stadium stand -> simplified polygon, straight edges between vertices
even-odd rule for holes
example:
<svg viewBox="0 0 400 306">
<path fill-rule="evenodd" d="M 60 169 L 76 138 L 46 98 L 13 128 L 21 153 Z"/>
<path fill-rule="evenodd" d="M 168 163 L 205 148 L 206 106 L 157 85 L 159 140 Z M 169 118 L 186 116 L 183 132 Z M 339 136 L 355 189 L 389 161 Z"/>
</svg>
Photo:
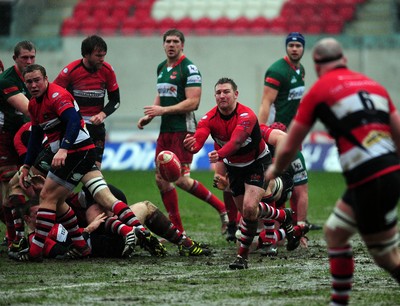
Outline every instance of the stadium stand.
<svg viewBox="0 0 400 306">
<path fill-rule="evenodd" d="M 94 33 L 105 35 L 157 35 L 174 26 L 179 28 L 187 34 L 202 35 L 253 35 L 271 33 L 285 33 L 289 31 L 298 31 L 310 34 L 339 34 L 343 32 L 345 25 L 355 19 L 358 6 L 366 1 L 364 0 L 223 0 L 94 0 L 80 0 L 74 8 L 72 16 L 64 20 L 60 32 L 62 36 L 67 36 Z"/>
</svg>

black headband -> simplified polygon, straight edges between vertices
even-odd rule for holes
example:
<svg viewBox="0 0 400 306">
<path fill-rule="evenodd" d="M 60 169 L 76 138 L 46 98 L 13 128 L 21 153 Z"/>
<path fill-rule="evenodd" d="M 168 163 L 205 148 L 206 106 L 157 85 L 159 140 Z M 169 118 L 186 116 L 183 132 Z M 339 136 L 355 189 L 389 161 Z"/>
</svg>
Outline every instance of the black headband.
<svg viewBox="0 0 400 306">
<path fill-rule="evenodd" d="M 318 59 L 314 59 L 314 63 L 318 64 L 322 64 L 330 62 L 335 61 L 343 57 L 343 54 L 341 53 L 336 56 L 332 57 L 330 57 L 323 58 L 316 60 Z"/>
</svg>

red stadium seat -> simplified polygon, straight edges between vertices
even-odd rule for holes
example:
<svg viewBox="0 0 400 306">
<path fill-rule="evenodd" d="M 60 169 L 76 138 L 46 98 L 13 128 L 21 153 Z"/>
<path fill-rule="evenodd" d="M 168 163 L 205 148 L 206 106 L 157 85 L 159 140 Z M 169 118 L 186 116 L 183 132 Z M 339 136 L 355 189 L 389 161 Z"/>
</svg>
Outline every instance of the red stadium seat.
<svg viewBox="0 0 400 306">
<path fill-rule="evenodd" d="M 72 17 L 65 19 L 64 20 L 61 27 L 60 31 L 60 35 L 63 36 L 73 36 L 79 34 L 79 25 L 80 27 L 79 21 Z"/>
<path fill-rule="evenodd" d="M 86 18 L 91 15 L 92 11 L 92 6 L 89 4 L 85 2 L 79 2 L 74 8 L 73 12 L 73 16 L 76 18 L 81 19 Z"/>
<path fill-rule="evenodd" d="M 112 36 L 116 35 L 119 30 L 120 24 L 120 20 L 115 18 L 112 18 L 111 16 L 107 18 L 103 20 L 104 21 L 100 23 L 99 30 L 100 34 L 107 36 Z"/>
<path fill-rule="evenodd" d="M 201 18 L 194 23 L 194 33 L 197 35 L 205 35 L 210 34 L 211 29 L 213 24 L 213 22 L 210 18 L 206 17 L 202 17 L 204 18 Z"/>
<path fill-rule="evenodd" d="M 260 35 L 264 34 L 270 30 L 270 25 L 272 24 L 267 18 L 263 17 L 258 17 L 254 19 L 249 21 L 249 26 L 250 24 L 249 30 L 249 34 L 254 35 Z M 284 20 L 284 18 L 281 18 L 281 20 Z"/>
<path fill-rule="evenodd" d="M 275 19 L 270 22 L 267 18 L 263 17 L 258 17 L 248 22 L 250 26 L 249 31 L 249 33 L 258 35 L 260 34 L 264 34 L 269 31 L 271 30 L 271 28 L 275 23 L 278 18 Z M 284 18 L 279 17 L 281 18 L 280 20 L 284 21 Z M 283 25 L 285 23 L 282 23 L 282 27 Z"/>
<path fill-rule="evenodd" d="M 338 13 L 345 21 L 349 21 L 353 19 L 355 14 L 355 7 L 350 5 L 342 5 L 344 6 L 339 6 Z"/>
<path fill-rule="evenodd" d="M 149 36 L 157 33 L 158 26 L 157 21 L 149 17 L 142 20 L 141 21 L 138 31 L 140 35 L 145 36 Z"/>
<path fill-rule="evenodd" d="M 211 30 L 212 34 L 217 35 L 225 35 L 230 32 L 230 30 L 232 23 L 231 19 L 230 19 L 226 17 L 222 17 L 213 21 L 213 23 L 211 26 Z"/>
<path fill-rule="evenodd" d="M 237 19 L 232 21 L 231 27 L 231 31 L 237 35 L 241 35 L 246 34 L 250 32 L 251 25 L 251 21 L 244 17 L 241 17 Z"/>
<path fill-rule="evenodd" d="M 343 24 L 341 23 L 327 23 L 324 28 L 324 32 L 327 34 L 340 34 L 342 32 L 343 28 Z"/>
<path fill-rule="evenodd" d="M 91 16 L 98 19 L 103 21 L 103 20 L 107 19 L 110 15 L 111 14 L 111 10 L 108 9 L 108 6 L 107 8 L 103 7 L 98 7 L 94 9 L 92 14 Z"/>
<path fill-rule="evenodd" d="M 172 28 L 175 28 L 177 25 L 177 21 L 176 21 L 172 18 L 165 18 L 158 21 L 156 27 L 159 33 L 163 34 L 163 33 Z"/>
<path fill-rule="evenodd" d="M 79 29 L 80 33 L 86 35 L 91 35 L 96 34 L 99 26 L 99 20 L 95 18 L 91 17 L 89 17 L 82 20 Z"/>
<path fill-rule="evenodd" d="M 135 17 L 128 17 L 123 21 L 121 26 L 120 31 L 122 35 L 132 35 L 137 32 L 140 26 L 141 22 L 141 20 L 140 20 Z"/>
<path fill-rule="evenodd" d="M 179 20 L 176 23 L 176 27 L 186 35 L 193 32 L 194 23 L 193 19 L 189 18 L 190 17 L 186 17 Z"/>
</svg>

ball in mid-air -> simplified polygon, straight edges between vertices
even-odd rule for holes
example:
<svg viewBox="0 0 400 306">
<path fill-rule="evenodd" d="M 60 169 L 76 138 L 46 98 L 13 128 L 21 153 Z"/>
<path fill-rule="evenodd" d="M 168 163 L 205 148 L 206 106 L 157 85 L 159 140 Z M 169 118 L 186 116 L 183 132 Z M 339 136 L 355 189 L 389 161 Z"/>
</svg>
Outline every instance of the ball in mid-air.
<svg viewBox="0 0 400 306">
<path fill-rule="evenodd" d="M 164 179 L 169 182 L 174 182 L 179 179 L 179 178 L 181 174 L 181 164 L 178 158 L 173 152 L 164 150 L 166 151 L 164 151 L 160 152 L 157 157 L 157 165 L 159 172 Z"/>
</svg>

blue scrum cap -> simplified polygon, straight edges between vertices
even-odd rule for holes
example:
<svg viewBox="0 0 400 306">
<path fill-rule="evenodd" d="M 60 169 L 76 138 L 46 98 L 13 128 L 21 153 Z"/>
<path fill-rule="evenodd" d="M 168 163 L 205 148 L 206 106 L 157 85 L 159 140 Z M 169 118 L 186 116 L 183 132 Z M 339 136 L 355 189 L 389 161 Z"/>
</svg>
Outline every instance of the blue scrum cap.
<svg viewBox="0 0 400 306">
<path fill-rule="evenodd" d="M 300 42 L 303 46 L 304 48 L 305 46 L 305 41 L 304 37 L 301 33 L 297 32 L 293 32 L 289 33 L 286 39 L 286 45 L 285 45 L 286 47 L 288 43 L 294 41 Z"/>
</svg>

